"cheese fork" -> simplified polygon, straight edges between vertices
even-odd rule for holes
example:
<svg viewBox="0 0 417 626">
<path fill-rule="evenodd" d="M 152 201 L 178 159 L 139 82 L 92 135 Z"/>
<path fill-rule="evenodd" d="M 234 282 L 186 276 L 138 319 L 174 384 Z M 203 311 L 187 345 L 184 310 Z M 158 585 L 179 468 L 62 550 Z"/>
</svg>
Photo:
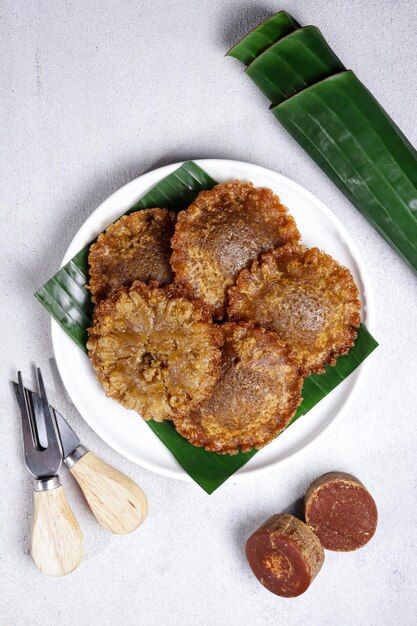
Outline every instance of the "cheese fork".
<svg viewBox="0 0 417 626">
<path fill-rule="evenodd" d="M 18 372 L 18 384 L 15 383 L 15 390 L 21 413 L 25 464 L 29 472 L 35 477 L 34 486 L 34 514 L 31 543 L 31 555 L 38 568 L 44 573 L 51 576 L 63 576 L 77 568 L 83 557 L 83 536 L 78 523 L 68 503 L 58 474 L 62 461 L 62 456 L 55 417 L 49 406 L 40 369 L 36 369 L 40 394 L 36 415 L 29 401 L 22 380 L 21 372 Z M 39 435 L 39 430 L 43 430 L 44 440 L 41 445 Z"/>
<path fill-rule="evenodd" d="M 62 415 L 51 406 L 49 411 L 55 416 L 61 443 L 63 460 L 72 475 L 78 483 L 94 515 L 99 523 L 110 532 L 117 534 L 127 534 L 138 528 L 146 518 L 148 509 L 148 504 L 146 496 L 140 487 L 132 480 L 125 475 L 103 461 L 85 448 L 74 431 Z M 37 394 L 26 388 L 25 391 L 28 402 L 33 408 L 35 415 L 40 414 L 42 407 L 42 400 Z M 18 393 L 18 385 L 14 383 L 15 392 Z"/>
</svg>

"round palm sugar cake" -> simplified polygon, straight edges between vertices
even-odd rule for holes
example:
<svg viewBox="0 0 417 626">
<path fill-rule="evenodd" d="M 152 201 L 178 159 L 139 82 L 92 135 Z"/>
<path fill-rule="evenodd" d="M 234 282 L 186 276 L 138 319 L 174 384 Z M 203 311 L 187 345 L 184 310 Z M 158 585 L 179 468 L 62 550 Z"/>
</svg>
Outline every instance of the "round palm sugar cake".
<svg viewBox="0 0 417 626">
<path fill-rule="evenodd" d="M 272 516 L 249 537 L 246 543 L 246 556 L 252 571 L 262 585 L 269 591 L 282 597 L 297 597 L 306 591 L 320 570 L 324 562 L 324 552 L 319 540 L 312 530 L 300 520 L 290 514 L 278 514 Z"/>
<path fill-rule="evenodd" d="M 216 318 L 220 319 L 225 315 L 226 289 L 233 284 L 239 271 L 245 267 L 261 253 L 286 243 L 298 241 L 300 236 L 293 218 L 270 189 L 256 188 L 249 182 L 236 181 L 217 185 L 211 191 L 202 191 L 186 210 L 179 213 L 172 242 L 172 251 L 171 264 L 175 274 L 175 279 L 192 297 L 203 300 Z"/>
<path fill-rule="evenodd" d="M 250 269 L 243 270 L 239 275 L 234 286 L 229 291 L 228 315 L 231 319 L 251 321 L 278 333 L 291 351 L 298 364 L 303 375 L 307 375 L 311 372 L 323 373 L 325 364 L 334 365 L 337 357 L 349 351 L 357 336 L 356 330 L 360 323 L 360 304 L 358 290 L 350 271 L 339 264 L 330 256 L 316 248 L 309 249 L 301 244 L 283 246 L 262 256 L 259 260 L 254 261 Z"/>
<path fill-rule="evenodd" d="M 213 323 L 211 317 L 203 306 L 182 296 L 171 286 L 164 287 L 148 286 L 138 281 L 129 288 L 121 288 L 95 307 L 93 327 L 89 329 L 88 354 L 98 378 L 108 396 L 116 400 L 127 408 L 136 410 L 146 420 L 163 421 L 177 415 L 185 415 L 191 410 L 196 408 L 209 396 L 220 373 L 221 345 L 221 331 Z"/>
<path fill-rule="evenodd" d="M 276 334 L 246 323 L 226 323 L 221 326 L 223 337 L 221 374 L 214 387 L 210 396 L 198 409 L 193 411 L 187 416 L 177 416 L 173 418 L 177 431 L 194 445 L 222 454 L 230 454 L 262 447 L 278 435 L 287 425 L 293 416 L 301 400 L 301 392 L 303 380 L 296 365 L 288 354 L 288 350 Z"/>
<path fill-rule="evenodd" d="M 88 259 L 90 279 L 89 286 L 93 302 L 97 303 L 108 296 L 113 290 L 123 286 L 130 286 L 134 280 L 139 280 L 145 282 L 154 281 L 161 285 L 169 284 L 174 278 L 169 260 L 171 253 L 170 240 L 173 234 L 176 217 L 174 212 L 159 208 L 151 208 L 138 211 L 122 217 L 99 236 L 96 242 L 91 246 Z"/>
<path fill-rule="evenodd" d="M 378 518 L 378 512 L 374 499 L 364 485 L 356 478 L 350 474 L 343 472 L 330 472 L 315 480 L 309 487 L 304 497 L 304 512 L 306 522 L 320 540 L 324 548 L 336 551 L 351 551 L 362 547 L 368 543 L 374 535 L 377 528 Z"/>
</svg>

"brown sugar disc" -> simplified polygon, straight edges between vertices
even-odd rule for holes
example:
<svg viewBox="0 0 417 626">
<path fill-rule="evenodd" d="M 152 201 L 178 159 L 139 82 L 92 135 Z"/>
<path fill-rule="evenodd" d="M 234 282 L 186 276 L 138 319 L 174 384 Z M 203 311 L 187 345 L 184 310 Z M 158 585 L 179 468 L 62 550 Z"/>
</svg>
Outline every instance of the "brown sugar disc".
<svg viewBox="0 0 417 626">
<path fill-rule="evenodd" d="M 321 568 L 324 561 L 324 552 L 319 540 L 315 534 L 300 520 L 288 514 L 279 514 L 271 517 L 249 537 L 246 543 L 246 556 L 249 564 L 254 574 L 262 585 L 271 592 L 282 597 L 297 597 L 306 591 Z"/>
<path fill-rule="evenodd" d="M 303 378 L 299 375 L 298 368 L 288 354 L 288 350 L 276 334 L 246 323 L 226 323 L 221 326 L 224 344 L 222 350 L 221 375 L 215 384 L 209 398 L 196 410 L 185 416 L 173 417 L 176 430 L 194 445 L 222 454 L 230 454 L 262 447 L 279 434 L 287 425 L 293 416 L 301 400 L 301 393 Z"/>
<path fill-rule="evenodd" d="M 152 208 L 138 211 L 127 216 L 122 217 L 99 236 L 96 242 L 91 246 L 89 254 L 89 269 L 90 279 L 89 286 L 94 304 L 105 298 L 114 290 L 122 286 L 130 286 L 134 280 L 139 280 L 144 282 L 155 281 L 161 286 L 172 282 L 173 275 L 169 260 L 171 253 L 170 240 L 173 234 L 176 217 L 174 212 L 159 208 Z"/>
<path fill-rule="evenodd" d="M 304 502 L 306 523 L 318 536 L 324 548 L 336 551 L 352 551 L 364 546 L 374 535 L 377 527 L 378 515 L 375 502 L 370 494 L 361 482 L 352 475 L 340 472 L 331 472 L 319 478 L 311 484 L 306 494 Z"/>
<path fill-rule="evenodd" d="M 220 373 L 221 345 L 221 332 L 213 323 L 211 317 L 202 305 L 179 295 L 171 286 L 161 288 L 137 282 L 130 288 L 121 288 L 95 307 L 93 327 L 89 329 L 88 353 L 96 374 L 106 393 L 127 408 L 136 410 L 145 419 L 160 421 L 184 414 L 198 407 L 209 395 Z"/>
<path fill-rule="evenodd" d="M 288 242 L 298 241 L 299 234 L 294 220 L 270 189 L 254 187 L 252 183 L 237 181 L 217 185 L 212 190 L 201 192 L 196 199 L 186 210 L 179 213 L 172 242 L 173 253 L 171 259 L 171 264 L 175 274 L 175 280 L 186 289 L 190 296 L 204 301 L 216 318 L 220 319 L 225 315 L 226 293 L 227 288 L 232 285 L 239 271 L 246 266 L 262 252 L 272 249 Z"/>
<path fill-rule="evenodd" d="M 302 374 L 307 376 L 310 372 L 323 373 L 325 364 L 334 365 L 337 357 L 349 351 L 358 335 L 356 330 L 360 323 L 360 304 L 358 290 L 350 271 L 339 264 L 330 256 L 316 248 L 307 249 L 304 245 L 287 245 L 262 255 L 259 260 L 254 261 L 250 269 L 241 270 L 234 286 L 229 289 L 229 299 L 228 314 L 231 319 L 252 321 L 278 333 L 290 349 L 299 366 Z"/>
</svg>

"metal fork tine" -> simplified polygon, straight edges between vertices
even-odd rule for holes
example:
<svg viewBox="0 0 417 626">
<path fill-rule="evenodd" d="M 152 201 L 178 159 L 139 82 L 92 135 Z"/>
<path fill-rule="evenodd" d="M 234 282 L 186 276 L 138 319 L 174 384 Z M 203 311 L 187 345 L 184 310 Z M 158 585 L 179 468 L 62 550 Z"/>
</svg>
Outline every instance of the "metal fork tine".
<svg viewBox="0 0 417 626">
<path fill-rule="evenodd" d="M 60 448 L 61 444 L 57 436 L 57 429 L 55 421 L 55 417 L 50 410 L 48 401 L 40 368 L 37 368 L 37 374 L 39 386 L 44 424 L 48 446 L 57 446 Z M 35 419 L 38 420 L 37 415 L 35 415 Z"/>
<path fill-rule="evenodd" d="M 21 413 L 24 450 L 25 456 L 35 449 L 34 425 L 31 414 L 27 405 L 25 389 L 23 383 L 21 371 L 18 371 L 18 383 L 19 393 L 18 400 Z"/>
<path fill-rule="evenodd" d="M 29 389 L 25 388 L 27 404 L 33 416 L 34 422 L 36 423 L 37 437 L 37 442 L 41 448 L 46 449 L 48 446 L 47 435 L 45 427 L 45 421 L 43 413 L 42 402 L 40 397 L 36 394 L 32 394 Z"/>
</svg>

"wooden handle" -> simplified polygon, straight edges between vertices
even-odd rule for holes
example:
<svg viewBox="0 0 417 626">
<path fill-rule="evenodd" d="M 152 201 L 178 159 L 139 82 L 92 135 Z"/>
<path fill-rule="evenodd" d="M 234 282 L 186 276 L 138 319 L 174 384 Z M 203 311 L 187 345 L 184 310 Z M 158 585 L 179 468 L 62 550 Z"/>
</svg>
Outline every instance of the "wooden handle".
<svg viewBox="0 0 417 626">
<path fill-rule="evenodd" d="M 31 554 L 36 565 L 42 572 L 50 576 L 64 576 L 77 568 L 83 557 L 83 536 L 78 523 L 68 503 L 62 485 L 50 490 L 34 492 L 34 518 L 32 532 Z"/>
<path fill-rule="evenodd" d="M 142 524 L 146 517 L 148 509 L 148 504 L 146 496 L 140 487 L 128 477 L 107 464 L 92 453 L 88 452 L 71 467 L 70 471 L 80 486 L 93 513 L 101 525 L 112 533 L 119 534 L 129 533 L 136 529 Z"/>
</svg>

